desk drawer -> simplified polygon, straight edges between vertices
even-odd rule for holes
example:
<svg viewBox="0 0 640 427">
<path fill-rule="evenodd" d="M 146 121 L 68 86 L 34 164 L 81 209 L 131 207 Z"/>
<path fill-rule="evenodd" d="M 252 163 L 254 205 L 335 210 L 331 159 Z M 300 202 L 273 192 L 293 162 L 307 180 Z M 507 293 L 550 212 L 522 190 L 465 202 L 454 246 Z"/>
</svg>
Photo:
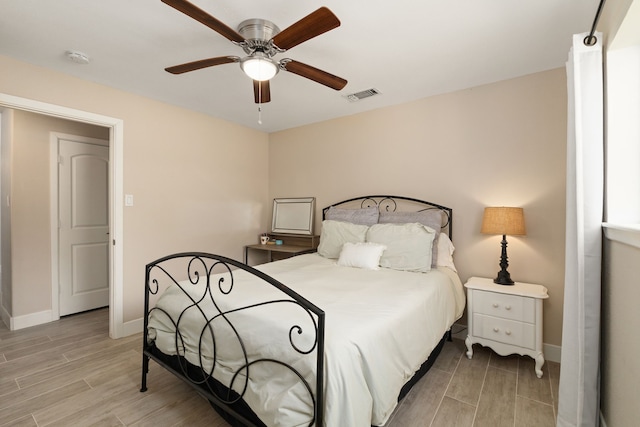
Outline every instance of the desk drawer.
<svg viewBox="0 0 640 427">
<path fill-rule="evenodd" d="M 473 334 L 474 336 L 529 349 L 535 349 L 535 325 L 531 324 L 494 317 L 475 313 L 473 316 Z"/>
<path fill-rule="evenodd" d="M 492 316 L 531 323 L 535 323 L 535 299 L 533 298 L 490 292 L 486 292 L 475 290 L 473 292 L 473 312 Z"/>
</svg>

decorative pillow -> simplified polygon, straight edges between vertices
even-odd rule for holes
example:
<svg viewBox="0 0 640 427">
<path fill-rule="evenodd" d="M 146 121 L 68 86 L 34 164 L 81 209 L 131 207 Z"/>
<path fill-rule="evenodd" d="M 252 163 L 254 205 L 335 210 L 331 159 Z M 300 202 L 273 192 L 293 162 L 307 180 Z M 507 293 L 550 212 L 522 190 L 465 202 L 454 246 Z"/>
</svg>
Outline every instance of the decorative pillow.
<svg viewBox="0 0 640 427">
<path fill-rule="evenodd" d="M 360 209 L 347 209 L 330 207 L 325 215 L 325 219 L 352 223 L 370 226 L 377 223 L 378 221 L 379 212 L 377 207 L 364 208 Z"/>
<path fill-rule="evenodd" d="M 367 232 L 366 241 L 384 244 L 388 247 L 384 252 L 380 260 L 380 266 L 393 269 L 423 272 L 428 272 L 431 268 L 432 254 L 432 246 L 435 235 L 435 231 L 431 228 L 418 223 L 409 223 L 405 224 L 378 224 L 371 226 Z"/>
<path fill-rule="evenodd" d="M 457 272 L 452 256 L 454 252 L 455 248 L 452 243 L 449 237 L 446 233 L 441 233 L 438 239 L 437 245 L 438 255 L 438 267 L 447 267 Z"/>
<path fill-rule="evenodd" d="M 337 264 L 342 266 L 353 267 L 371 270 L 378 270 L 380 259 L 387 246 L 381 244 L 368 242 L 360 243 L 352 243 L 348 242 L 343 245 Z"/>
<path fill-rule="evenodd" d="M 419 223 L 431 228 L 435 231 L 434 241 L 432 249 L 432 268 L 437 266 L 437 260 L 438 256 L 437 245 L 438 238 L 440 234 L 443 221 L 443 213 L 438 209 L 431 209 L 417 212 L 381 212 L 379 215 L 378 223 Z"/>
<path fill-rule="evenodd" d="M 343 244 L 348 242 L 353 243 L 364 242 L 366 237 L 366 233 L 369 227 L 365 225 L 353 224 L 352 223 L 329 220 L 322 221 L 322 228 L 319 246 L 317 250 L 319 255 L 328 258 L 336 259 L 339 257 Z"/>
</svg>

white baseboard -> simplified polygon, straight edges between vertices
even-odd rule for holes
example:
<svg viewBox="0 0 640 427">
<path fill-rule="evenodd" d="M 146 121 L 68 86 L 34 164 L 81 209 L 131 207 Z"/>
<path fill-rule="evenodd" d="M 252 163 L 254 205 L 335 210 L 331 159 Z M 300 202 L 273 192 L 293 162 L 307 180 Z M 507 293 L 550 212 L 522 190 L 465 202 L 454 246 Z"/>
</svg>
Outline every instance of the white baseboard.
<svg viewBox="0 0 640 427">
<path fill-rule="evenodd" d="M 139 318 L 132 321 L 126 322 L 123 323 L 122 333 L 122 337 L 133 335 L 142 332 L 144 327 L 144 323 L 143 318 Z"/>
<path fill-rule="evenodd" d="M 52 321 L 57 320 L 57 318 L 54 318 L 53 314 L 51 310 L 44 311 L 23 315 L 21 316 L 9 317 L 9 329 L 13 331 L 33 326 L 35 326 L 51 322 Z"/>
<path fill-rule="evenodd" d="M 14 317 L 10 316 L 4 307 L 0 305 L 0 315 L 2 320 L 8 328 L 12 331 L 47 323 L 60 319 L 53 316 L 52 310 L 48 310 Z M 122 333 L 117 335 L 120 337 L 129 336 L 143 331 L 143 319 L 141 318 L 123 324 Z"/>
<path fill-rule="evenodd" d="M 545 360 L 560 363 L 561 361 L 561 346 L 554 345 L 543 343 L 543 349 Z"/>
<path fill-rule="evenodd" d="M 561 359 L 561 346 L 543 343 L 543 349 L 545 360 L 560 363 Z M 465 340 L 468 333 L 467 330 L 467 325 L 464 323 L 455 323 L 452 328 L 454 333 L 453 338 Z"/>
</svg>

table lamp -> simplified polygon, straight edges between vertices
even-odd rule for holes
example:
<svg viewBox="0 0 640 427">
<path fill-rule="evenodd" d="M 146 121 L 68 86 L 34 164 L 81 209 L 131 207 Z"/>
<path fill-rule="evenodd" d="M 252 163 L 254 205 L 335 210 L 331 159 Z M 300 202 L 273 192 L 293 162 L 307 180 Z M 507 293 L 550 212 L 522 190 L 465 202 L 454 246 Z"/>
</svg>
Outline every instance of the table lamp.
<svg viewBox="0 0 640 427">
<path fill-rule="evenodd" d="M 500 265 L 501 269 L 493 282 L 501 285 L 513 285 L 514 283 L 507 269 L 508 265 L 507 256 L 507 244 L 506 235 L 526 235 L 523 210 L 522 208 L 512 207 L 486 207 L 484 210 L 481 233 L 486 234 L 502 235 L 502 240 L 501 244 L 502 248 Z"/>
</svg>

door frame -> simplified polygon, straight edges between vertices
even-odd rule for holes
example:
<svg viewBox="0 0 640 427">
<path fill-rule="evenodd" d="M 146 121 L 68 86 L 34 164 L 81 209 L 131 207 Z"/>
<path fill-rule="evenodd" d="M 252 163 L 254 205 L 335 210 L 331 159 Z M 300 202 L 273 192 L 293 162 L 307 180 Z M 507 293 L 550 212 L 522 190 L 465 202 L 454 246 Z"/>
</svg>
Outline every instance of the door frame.
<svg viewBox="0 0 640 427">
<path fill-rule="evenodd" d="M 109 181 L 110 225 L 109 229 L 112 240 L 110 247 L 110 269 L 109 334 L 110 338 L 119 338 L 125 336 L 124 329 L 123 308 L 124 304 L 123 293 L 123 250 L 124 236 L 123 229 L 124 217 L 123 162 L 123 120 L 93 113 L 6 94 L 0 92 L 0 108 L 4 107 L 36 113 L 84 123 L 106 127 L 110 129 L 109 144 Z M 58 295 L 52 296 L 51 306 L 56 308 L 56 314 L 59 314 Z"/>
<path fill-rule="evenodd" d="M 75 142 L 98 145 L 107 147 L 110 154 L 111 148 L 108 141 L 101 139 L 52 131 L 50 133 L 50 224 L 51 232 L 51 273 L 52 295 L 51 299 L 52 313 L 52 319 L 56 320 L 60 318 L 60 284 L 59 269 L 60 265 L 59 242 L 59 228 L 60 224 L 59 205 L 59 196 L 60 192 L 59 183 L 59 143 L 60 139 L 70 140 Z M 111 266 L 111 251 L 109 251 L 109 266 Z M 111 212 L 109 212 L 108 222 L 111 223 Z M 108 193 L 111 193 L 109 184 Z M 111 281 L 108 286 L 111 290 Z M 108 246 L 113 246 L 112 243 Z"/>
</svg>

